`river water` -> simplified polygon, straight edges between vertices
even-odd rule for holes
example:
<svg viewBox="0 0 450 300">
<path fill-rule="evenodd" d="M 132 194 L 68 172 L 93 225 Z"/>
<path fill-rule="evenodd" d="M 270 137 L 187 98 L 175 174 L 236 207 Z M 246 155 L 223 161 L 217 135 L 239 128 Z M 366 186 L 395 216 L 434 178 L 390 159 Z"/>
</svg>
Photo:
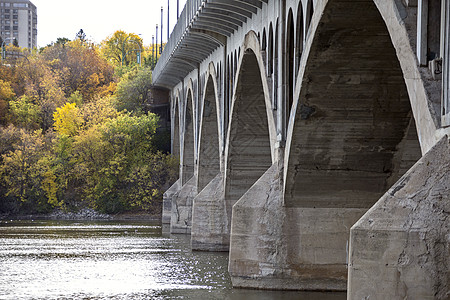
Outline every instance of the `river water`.
<svg viewBox="0 0 450 300">
<path fill-rule="evenodd" d="M 335 300 L 346 299 L 345 293 L 319 293 L 268 291 L 233 289 L 227 271 L 228 253 L 198 252 L 190 251 L 189 235 L 171 235 L 158 224 L 139 222 L 117 222 L 33 221 L 29 221 L 0 221 L 0 299 L 192 299 L 269 300 L 276 299 Z"/>
</svg>

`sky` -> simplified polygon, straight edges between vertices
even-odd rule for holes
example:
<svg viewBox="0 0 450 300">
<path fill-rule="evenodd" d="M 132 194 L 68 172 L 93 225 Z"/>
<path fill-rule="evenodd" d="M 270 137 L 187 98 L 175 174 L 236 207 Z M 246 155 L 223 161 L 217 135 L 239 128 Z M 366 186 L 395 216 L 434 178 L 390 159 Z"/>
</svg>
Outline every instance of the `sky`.
<svg viewBox="0 0 450 300">
<path fill-rule="evenodd" d="M 68 0 L 63 1 L 59 0 L 30 0 L 37 7 L 38 29 L 38 47 L 43 47 L 55 41 L 59 37 L 65 37 L 71 40 L 75 38 L 76 33 L 81 29 L 85 32 L 88 39 L 98 44 L 117 30 L 123 30 L 130 33 L 140 34 L 145 46 L 151 45 L 152 36 L 156 31 L 156 24 L 161 24 L 161 7 L 163 7 L 163 41 L 167 42 L 167 10 L 168 2 L 170 5 L 170 33 L 176 22 L 177 0 L 78 0 L 74 1 Z M 181 12 L 185 4 L 186 0 L 179 0 L 179 11 Z M 160 28 L 158 31 L 158 39 L 160 42 Z"/>
</svg>

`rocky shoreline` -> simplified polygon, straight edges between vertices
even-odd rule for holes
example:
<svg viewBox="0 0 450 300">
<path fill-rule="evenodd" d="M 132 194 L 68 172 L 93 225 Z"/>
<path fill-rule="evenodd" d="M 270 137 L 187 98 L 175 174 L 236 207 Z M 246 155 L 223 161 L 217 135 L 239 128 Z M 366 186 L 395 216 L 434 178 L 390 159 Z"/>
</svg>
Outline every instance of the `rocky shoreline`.
<svg viewBox="0 0 450 300">
<path fill-rule="evenodd" d="M 14 215 L 8 214 L 0 214 L 0 220 L 10 219 L 11 220 L 78 220 L 140 220 L 157 221 L 161 220 L 161 213 L 132 212 L 128 213 L 114 214 L 105 214 L 101 213 L 89 208 L 84 208 L 76 212 L 66 212 L 62 210 L 56 210 L 51 213 L 47 214 Z"/>
</svg>

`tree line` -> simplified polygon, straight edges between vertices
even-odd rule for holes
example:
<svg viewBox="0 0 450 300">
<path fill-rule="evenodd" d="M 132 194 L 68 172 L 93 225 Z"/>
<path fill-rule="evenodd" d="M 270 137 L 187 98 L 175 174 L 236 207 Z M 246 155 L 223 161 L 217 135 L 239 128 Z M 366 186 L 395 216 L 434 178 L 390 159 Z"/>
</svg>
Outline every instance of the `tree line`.
<svg viewBox="0 0 450 300">
<path fill-rule="evenodd" d="M 29 51 L 9 44 L 8 50 L 18 54 L 2 60 L 0 71 L 0 213 L 45 213 L 57 208 L 73 211 L 87 206 L 106 213 L 113 213 L 134 210 L 149 210 L 159 203 L 163 192 L 177 177 L 178 161 L 162 150 L 170 140 L 170 135 L 156 134 L 158 126 L 158 116 L 148 111 L 146 104 L 151 86 L 151 67 L 153 62 L 152 51 L 142 51 L 143 67 L 136 63 L 136 43 L 142 43 L 138 36 L 117 31 L 99 46 L 78 37 L 72 41 L 62 38 L 38 51 Z"/>
</svg>

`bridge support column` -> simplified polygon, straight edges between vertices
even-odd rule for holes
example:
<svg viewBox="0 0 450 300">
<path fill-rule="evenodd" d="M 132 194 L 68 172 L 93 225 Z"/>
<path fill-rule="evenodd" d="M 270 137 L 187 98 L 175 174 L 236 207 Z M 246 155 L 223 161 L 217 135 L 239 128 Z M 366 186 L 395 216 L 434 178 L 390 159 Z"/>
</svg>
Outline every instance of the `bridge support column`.
<svg viewBox="0 0 450 300">
<path fill-rule="evenodd" d="M 234 287 L 241 287 L 269 289 L 284 282 L 280 276 L 283 272 L 281 264 L 282 258 L 286 255 L 283 247 L 282 226 L 285 216 L 282 204 L 282 182 L 280 178 L 281 173 L 278 165 L 274 164 L 269 169 L 236 203 L 233 207 L 233 215 L 231 227 L 229 270 Z"/>
<path fill-rule="evenodd" d="M 448 214 L 450 210 L 450 141 L 445 137 L 426 154 L 351 228 L 350 242 L 348 299 L 449 299 L 450 283 L 449 279 L 450 259 L 449 219 Z"/>
<path fill-rule="evenodd" d="M 192 250 L 211 251 L 229 251 L 229 224 L 224 196 L 224 189 L 223 174 L 219 173 L 193 200 L 192 226 L 191 237 Z"/>
<path fill-rule="evenodd" d="M 162 219 L 162 223 L 165 224 L 170 224 L 171 220 L 172 210 L 172 199 L 175 194 L 180 190 L 181 180 L 182 179 L 178 179 L 163 195 L 163 204 Z"/>
<path fill-rule="evenodd" d="M 282 172 L 278 165 L 274 164 L 238 201 L 233 207 L 233 215 L 231 227 L 230 256 L 229 269 L 233 286 L 247 288 L 293 290 L 322 290 L 345 291 L 347 287 L 347 267 L 346 263 L 349 231 L 351 226 L 365 213 L 366 209 L 346 208 L 310 208 L 288 207 L 284 205 L 282 189 Z"/>
<path fill-rule="evenodd" d="M 197 195 L 196 179 L 194 175 L 186 184 L 182 186 L 180 190 L 172 196 L 171 212 L 170 233 L 188 234 L 191 232 L 192 212 L 192 203 L 195 196 Z"/>
</svg>

